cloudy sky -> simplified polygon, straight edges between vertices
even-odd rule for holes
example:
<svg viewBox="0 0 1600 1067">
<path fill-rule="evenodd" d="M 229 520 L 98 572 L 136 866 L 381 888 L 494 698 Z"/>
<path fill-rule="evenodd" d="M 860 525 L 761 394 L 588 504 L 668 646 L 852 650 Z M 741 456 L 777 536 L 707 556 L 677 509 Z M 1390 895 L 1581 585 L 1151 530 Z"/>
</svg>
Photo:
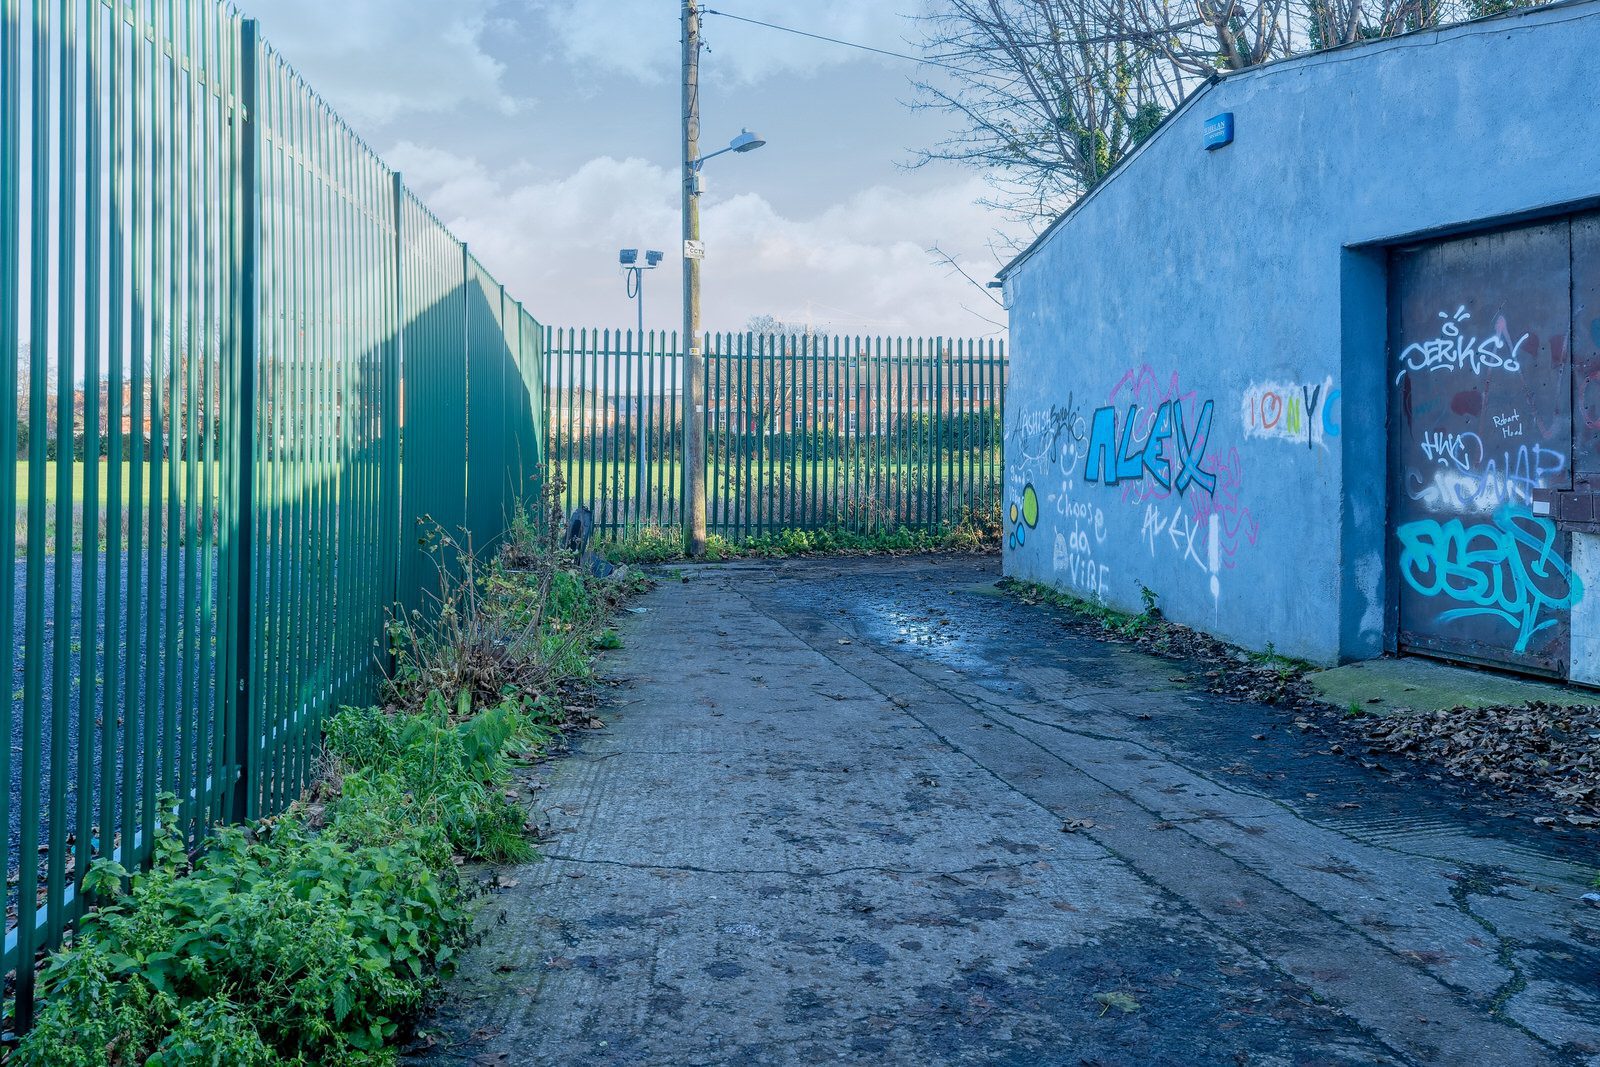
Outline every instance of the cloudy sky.
<svg viewBox="0 0 1600 1067">
<path fill-rule="evenodd" d="M 268 38 L 538 317 L 552 325 L 627 326 L 635 321 L 615 259 L 619 247 L 662 248 L 669 258 L 646 282 L 646 328 L 676 328 L 679 323 L 679 3 L 675 0 L 260 0 L 244 0 Z M 985 190 L 978 174 L 946 165 L 908 170 L 914 151 L 949 133 L 948 115 L 908 109 L 917 65 L 707 15 L 702 63 L 702 143 L 709 152 L 748 126 L 770 142 L 757 152 L 714 159 L 703 172 L 704 322 L 708 329 L 737 329 L 755 315 L 859 333 L 992 334 L 1004 313 L 926 251 L 936 244 L 955 255 L 982 282 L 994 277 L 996 233 L 1018 236 L 1000 214 L 975 204 Z M 712 8 L 900 52 L 917 52 L 914 16 L 926 0 L 717 0 Z"/>
</svg>

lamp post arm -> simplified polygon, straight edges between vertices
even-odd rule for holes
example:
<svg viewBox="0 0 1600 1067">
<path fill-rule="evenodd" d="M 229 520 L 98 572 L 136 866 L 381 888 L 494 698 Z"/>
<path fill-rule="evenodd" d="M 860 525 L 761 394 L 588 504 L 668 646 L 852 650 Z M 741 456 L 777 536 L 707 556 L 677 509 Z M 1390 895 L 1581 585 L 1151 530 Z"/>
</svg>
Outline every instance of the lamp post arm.
<svg viewBox="0 0 1600 1067">
<path fill-rule="evenodd" d="M 736 150 L 730 146 L 697 158 L 691 161 L 690 166 L 694 171 L 698 172 L 705 162 L 710 159 Z"/>
</svg>

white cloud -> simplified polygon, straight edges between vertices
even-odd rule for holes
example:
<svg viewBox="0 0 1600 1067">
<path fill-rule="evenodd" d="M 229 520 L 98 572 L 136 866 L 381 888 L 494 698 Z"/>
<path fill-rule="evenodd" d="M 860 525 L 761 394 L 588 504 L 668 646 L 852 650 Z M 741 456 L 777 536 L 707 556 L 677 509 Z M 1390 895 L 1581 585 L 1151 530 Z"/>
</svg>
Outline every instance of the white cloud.
<svg viewBox="0 0 1600 1067">
<path fill-rule="evenodd" d="M 443 113 L 464 106 L 489 107 L 509 116 L 522 105 L 503 89 L 504 67 L 481 47 L 492 0 L 341 0 L 336 5 L 320 0 L 254 0 L 245 6 L 260 18 L 263 35 L 339 112 L 358 126 L 387 123 L 410 113 Z"/>
<path fill-rule="evenodd" d="M 558 46 L 572 65 L 610 72 L 652 83 L 676 80 L 681 62 L 680 5 L 669 0 L 562 0 L 541 5 Z M 702 78 L 749 85 L 769 77 L 807 73 L 849 62 L 876 61 L 906 66 L 904 61 L 710 14 L 703 17 L 703 36 L 710 49 L 702 60 Z M 733 14 L 894 52 L 917 54 L 904 40 L 916 30 L 904 13 L 919 6 L 912 0 L 895 4 L 854 0 L 815 0 L 803 5 L 771 0 L 735 0 Z"/>
<path fill-rule="evenodd" d="M 998 320 L 1005 316 L 976 289 L 926 252 L 935 243 L 956 255 L 980 283 L 992 277 L 997 264 L 985 247 L 1001 218 L 973 203 L 985 190 L 980 178 L 966 177 L 920 192 L 873 186 L 811 217 L 787 217 L 761 196 L 748 193 L 719 200 L 709 190 L 703 205 L 703 233 L 708 249 L 704 270 L 704 323 L 710 329 L 738 329 L 755 314 L 860 333 L 985 334 L 995 329 L 961 306 Z M 627 326 L 634 318 L 615 259 L 618 247 L 658 248 L 669 255 L 647 283 L 646 327 L 675 327 L 679 320 L 679 198 L 677 172 L 640 159 L 595 158 L 567 175 L 531 181 L 490 172 L 477 161 L 405 143 L 387 153 L 413 188 L 537 317 L 552 325 Z"/>
</svg>

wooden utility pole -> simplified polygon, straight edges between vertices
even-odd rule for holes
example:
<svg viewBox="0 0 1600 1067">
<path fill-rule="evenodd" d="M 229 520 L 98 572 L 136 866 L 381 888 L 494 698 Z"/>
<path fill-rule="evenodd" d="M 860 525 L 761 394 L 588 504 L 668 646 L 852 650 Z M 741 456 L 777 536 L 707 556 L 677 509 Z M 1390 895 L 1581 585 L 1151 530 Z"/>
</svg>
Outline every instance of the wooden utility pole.
<svg viewBox="0 0 1600 1067">
<path fill-rule="evenodd" d="M 704 555 L 707 535 L 705 469 L 705 393 L 704 362 L 700 336 L 700 230 L 698 206 L 698 148 L 699 126 L 698 73 L 701 13 L 698 0 L 683 0 L 682 13 L 683 74 L 682 93 L 683 162 L 683 459 L 683 497 L 685 549 L 691 559 Z"/>
</svg>

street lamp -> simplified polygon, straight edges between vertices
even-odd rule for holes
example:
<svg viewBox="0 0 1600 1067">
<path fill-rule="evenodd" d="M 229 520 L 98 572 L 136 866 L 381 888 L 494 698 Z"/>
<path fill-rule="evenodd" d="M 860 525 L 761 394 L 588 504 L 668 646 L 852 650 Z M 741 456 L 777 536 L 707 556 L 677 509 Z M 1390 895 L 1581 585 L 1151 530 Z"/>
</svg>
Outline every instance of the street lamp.
<svg viewBox="0 0 1600 1067">
<path fill-rule="evenodd" d="M 705 385 L 700 336 L 700 267 L 704 254 L 699 222 L 700 170 L 707 160 L 730 152 L 744 154 L 764 146 L 765 140 L 744 128 L 725 148 L 698 157 L 698 118 L 697 103 L 698 47 L 689 43 L 698 30 L 698 17 L 693 0 L 686 0 L 684 147 L 685 170 L 683 195 L 684 317 L 685 361 L 683 369 L 684 391 L 684 490 L 686 549 L 692 559 L 704 554 L 707 535 L 707 511 L 704 461 L 705 453 Z"/>
<path fill-rule="evenodd" d="M 743 154 L 758 149 L 767 143 L 764 139 L 744 128 L 732 139 L 727 147 L 698 158 L 691 161 L 691 167 L 697 173 L 706 161 L 717 156 L 731 152 Z"/>
<path fill-rule="evenodd" d="M 656 268 L 665 255 L 659 250 L 645 250 L 645 264 L 638 264 L 638 249 L 620 249 L 619 262 L 625 274 L 625 287 L 628 298 L 636 303 L 638 328 L 635 341 L 638 358 L 636 369 L 634 412 L 637 439 L 636 443 L 638 471 L 637 476 L 638 509 L 642 509 L 648 497 L 648 475 L 644 421 L 644 343 L 642 285 L 644 271 Z"/>
<path fill-rule="evenodd" d="M 705 371 L 700 343 L 700 262 L 705 254 L 700 235 L 698 206 L 700 169 L 707 160 L 727 152 L 748 153 L 767 143 L 745 128 L 724 148 L 702 157 L 699 153 L 699 59 L 702 46 L 701 36 L 702 0 L 682 0 L 682 85 L 681 108 L 683 145 L 682 201 L 684 270 L 683 275 L 684 400 L 683 485 L 685 547 L 689 556 L 697 558 L 704 554 L 707 534 L 705 468 Z"/>
</svg>

